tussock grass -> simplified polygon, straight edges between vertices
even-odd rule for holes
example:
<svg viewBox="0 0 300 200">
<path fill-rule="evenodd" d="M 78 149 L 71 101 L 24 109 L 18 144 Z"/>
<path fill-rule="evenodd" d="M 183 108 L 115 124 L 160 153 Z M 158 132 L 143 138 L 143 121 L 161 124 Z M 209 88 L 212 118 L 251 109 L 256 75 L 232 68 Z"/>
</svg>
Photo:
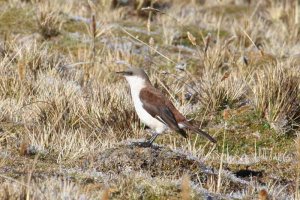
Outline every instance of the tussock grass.
<svg viewBox="0 0 300 200">
<path fill-rule="evenodd" d="M 62 24 L 62 20 L 61 20 L 59 12 L 61 11 L 61 9 L 58 5 L 60 4 L 59 1 L 54 1 L 50 2 L 43 2 L 39 3 L 37 10 L 37 21 L 40 34 L 42 35 L 44 39 L 49 39 L 52 37 L 58 36 L 60 33 L 60 28 Z"/>
<path fill-rule="evenodd" d="M 258 111 L 262 117 L 266 118 L 273 128 L 280 132 L 287 132 L 293 130 L 294 126 L 298 126 L 299 122 L 300 103 L 299 94 L 299 85 L 298 72 L 294 70 L 292 66 L 287 68 L 282 65 L 287 65 L 290 63 L 283 63 L 275 66 L 271 68 L 271 66 L 267 66 L 262 70 L 257 71 L 255 74 L 255 85 L 253 88 L 254 98 L 254 102 Z"/>
</svg>

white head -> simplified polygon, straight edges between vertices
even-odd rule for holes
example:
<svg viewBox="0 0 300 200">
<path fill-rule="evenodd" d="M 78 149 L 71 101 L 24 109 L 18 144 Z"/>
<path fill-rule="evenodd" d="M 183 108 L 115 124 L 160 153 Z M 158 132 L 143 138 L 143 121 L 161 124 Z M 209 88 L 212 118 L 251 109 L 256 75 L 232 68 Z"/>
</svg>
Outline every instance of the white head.
<svg viewBox="0 0 300 200">
<path fill-rule="evenodd" d="M 151 86 L 151 83 L 148 76 L 143 69 L 139 68 L 129 68 L 129 69 L 125 71 L 117 72 L 117 73 L 121 74 L 125 77 L 128 82 L 130 86 L 131 90 L 139 90 L 145 87 L 145 86 L 150 84 Z"/>
</svg>

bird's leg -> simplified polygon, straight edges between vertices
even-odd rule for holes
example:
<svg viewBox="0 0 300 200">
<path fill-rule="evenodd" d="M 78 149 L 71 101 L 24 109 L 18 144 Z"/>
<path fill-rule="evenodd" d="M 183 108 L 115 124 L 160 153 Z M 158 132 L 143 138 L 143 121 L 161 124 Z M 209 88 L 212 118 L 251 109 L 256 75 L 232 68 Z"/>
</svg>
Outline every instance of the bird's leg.
<svg viewBox="0 0 300 200">
<path fill-rule="evenodd" d="M 158 136 L 159 134 L 158 133 L 154 133 L 152 137 L 150 138 L 151 139 L 146 142 L 150 143 L 151 146 L 152 144 Z"/>
<path fill-rule="evenodd" d="M 147 141 L 138 143 L 138 146 L 146 148 L 149 147 L 151 147 L 153 143 L 159 134 L 158 133 L 154 133 L 152 137 L 148 140 Z"/>
</svg>

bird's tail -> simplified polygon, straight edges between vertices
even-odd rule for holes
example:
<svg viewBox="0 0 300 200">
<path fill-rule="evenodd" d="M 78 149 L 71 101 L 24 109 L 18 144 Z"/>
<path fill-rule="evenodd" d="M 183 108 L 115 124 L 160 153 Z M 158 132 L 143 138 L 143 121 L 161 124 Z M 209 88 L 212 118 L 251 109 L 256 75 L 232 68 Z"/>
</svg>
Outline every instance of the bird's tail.
<svg viewBox="0 0 300 200">
<path fill-rule="evenodd" d="M 212 142 L 215 143 L 218 141 L 215 139 L 207 133 L 194 126 L 189 123 L 189 122 L 186 121 L 184 122 L 183 123 L 187 129 L 189 129 L 199 134 L 200 135 L 204 136 L 205 137 Z"/>
</svg>

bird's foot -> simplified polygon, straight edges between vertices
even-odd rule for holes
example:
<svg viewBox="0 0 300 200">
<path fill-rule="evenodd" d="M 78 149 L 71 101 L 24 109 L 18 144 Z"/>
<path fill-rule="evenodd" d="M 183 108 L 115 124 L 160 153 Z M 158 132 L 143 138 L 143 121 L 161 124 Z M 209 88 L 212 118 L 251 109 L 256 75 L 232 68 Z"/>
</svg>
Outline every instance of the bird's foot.
<svg viewBox="0 0 300 200">
<path fill-rule="evenodd" d="M 152 145 L 154 141 L 157 137 L 159 134 L 155 134 L 150 138 L 151 139 L 143 142 L 134 142 L 133 144 L 140 147 L 144 148 L 148 148 L 152 147 Z"/>
<path fill-rule="evenodd" d="M 144 141 L 146 142 L 134 142 L 133 144 L 139 147 L 146 148 L 150 148 L 152 146 L 152 142 L 148 141 Z"/>
</svg>

